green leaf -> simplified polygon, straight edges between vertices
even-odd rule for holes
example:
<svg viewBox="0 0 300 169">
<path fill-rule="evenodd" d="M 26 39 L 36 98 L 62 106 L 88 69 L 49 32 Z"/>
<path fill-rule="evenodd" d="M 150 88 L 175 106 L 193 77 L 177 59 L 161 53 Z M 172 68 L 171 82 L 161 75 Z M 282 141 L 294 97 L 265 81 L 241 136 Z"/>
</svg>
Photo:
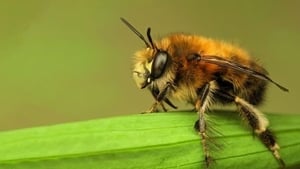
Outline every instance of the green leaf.
<svg viewBox="0 0 300 169">
<path fill-rule="evenodd" d="M 197 114 L 188 112 L 171 112 L 167 113 L 140 114 L 78 122 L 10 131 L 0 133 L 0 169 L 103 169 L 135 169 L 171 168 L 198 169 L 204 167 L 201 144 L 200 138 L 193 128 L 194 123 L 197 119 Z M 215 162 L 212 168 L 228 168 L 232 169 L 237 168 L 279 168 L 278 164 L 272 155 L 252 133 L 241 121 L 238 113 L 232 112 L 216 111 L 209 114 L 210 119 L 214 124 L 214 128 L 223 134 L 218 136 L 213 139 L 222 145 L 222 148 L 214 153 Z M 287 165 L 293 168 L 300 167 L 300 115 L 282 115 L 268 114 L 271 124 L 271 128 L 277 136 L 279 144 L 282 147 L 280 152 Z"/>
</svg>

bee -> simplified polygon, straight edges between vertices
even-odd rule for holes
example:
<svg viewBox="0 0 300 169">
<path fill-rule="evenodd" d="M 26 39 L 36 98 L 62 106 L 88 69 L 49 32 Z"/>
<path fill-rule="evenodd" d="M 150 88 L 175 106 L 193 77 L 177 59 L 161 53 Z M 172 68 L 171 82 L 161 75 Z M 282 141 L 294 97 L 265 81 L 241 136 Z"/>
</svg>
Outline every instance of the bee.
<svg viewBox="0 0 300 169">
<path fill-rule="evenodd" d="M 145 43 L 146 47 L 140 50 L 135 53 L 134 61 L 133 78 L 140 89 L 148 88 L 152 94 L 155 100 L 153 104 L 147 112 L 157 112 L 159 106 L 165 111 L 167 111 L 164 103 L 175 109 L 177 108 L 169 98 L 180 100 L 192 104 L 197 112 L 199 118 L 194 125 L 201 138 L 205 163 L 207 167 L 213 162 L 208 142 L 209 136 L 207 124 L 206 113 L 210 107 L 218 103 L 225 104 L 235 104 L 243 119 L 245 119 L 253 131 L 261 141 L 271 152 L 282 168 L 285 164 L 279 153 L 279 147 L 274 135 L 268 128 L 269 123 L 268 120 L 256 107 L 262 103 L 268 82 L 272 83 L 287 93 L 288 89 L 282 86 L 270 78 L 267 71 L 253 58 L 244 50 L 229 43 L 223 42 L 200 36 L 181 33 L 175 33 L 165 37 L 157 41 L 153 41 L 151 35 L 151 28 L 147 28 L 147 39 L 133 26 L 123 18 L 120 19 Z"/>
</svg>

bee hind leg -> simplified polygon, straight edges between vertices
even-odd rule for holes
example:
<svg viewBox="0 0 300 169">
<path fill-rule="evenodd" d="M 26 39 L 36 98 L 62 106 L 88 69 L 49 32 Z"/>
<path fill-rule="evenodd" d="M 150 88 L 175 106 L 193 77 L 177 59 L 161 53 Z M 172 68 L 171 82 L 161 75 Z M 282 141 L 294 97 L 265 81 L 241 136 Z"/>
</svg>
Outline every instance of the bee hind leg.
<svg viewBox="0 0 300 169">
<path fill-rule="evenodd" d="M 282 168 L 284 168 L 285 164 L 279 153 L 279 146 L 276 141 L 275 135 L 268 129 L 269 122 L 267 118 L 257 109 L 251 104 L 247 101 L 237 96 L 232 95 L 225 91 L 219 91 L 215 94 L 220 97 L 229 101 L 235 103 L 241 116 L 248 124 L 252 129 L 253 130 L 253 134 L 256 134 L 261 141 L 272 153 L 274 157 Z"/>
<path fill-rule="evenodd" d="M 248 123 L 253 130 L 256 135 L 258 136 L 261 141 L 272 153 L 275 158 L 278 162 L 281 167 L 284 168 L 285 164 L 279 153 L 279 146 L 276 141 L 275 135 L 268 129 L 268 125 L 269 123 L 266 117 L 257 109 L 252 105 L 245 100 L 236 96 L 235 95 L 234 100 L 234 101 L 241 115 Z"/>
</svg>

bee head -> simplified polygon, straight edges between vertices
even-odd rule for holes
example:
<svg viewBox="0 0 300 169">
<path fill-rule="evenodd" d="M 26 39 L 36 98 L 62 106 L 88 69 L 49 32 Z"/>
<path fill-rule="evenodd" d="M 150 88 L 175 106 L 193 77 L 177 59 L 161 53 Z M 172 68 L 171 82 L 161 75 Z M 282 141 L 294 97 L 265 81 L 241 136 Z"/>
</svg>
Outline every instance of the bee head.
<svg viewBox="0 0 300 169">
<path fill-rule="evenodd" d="M 133 73 L 133 77 L 138 87 L 142 89 L 146 87 L 154 81 L 159 78 L 163 75 L 166 69 L 169 58 L 169 56 L 168 52 L 157 48 L 155 44 L 153 42 L 151 35 L 151 28 L 147 28 L 147 35 L 148 41 L 146 40 L 142 34 L 138 31 L 127 21 L 123 18 L 120 18 L 146 45 L 146 51 L 151 52 L 151 56 L 149 60 L 144 62 L 139 62 L 135 65 Z"/>
<path fill-rule="evenodd" d="M 149 61 L 143 62 L 139 62 L 135 65 L 133 73 L 133 77 L 138 87 L 142 89 L 146 87 L 154 81 L 159 78 L 163 75 L 166 69 L 168 61 L 169 56 L 167 52 L 165 51 L 159 51 L 155 52 L 153 59 Z"/>
</svg>

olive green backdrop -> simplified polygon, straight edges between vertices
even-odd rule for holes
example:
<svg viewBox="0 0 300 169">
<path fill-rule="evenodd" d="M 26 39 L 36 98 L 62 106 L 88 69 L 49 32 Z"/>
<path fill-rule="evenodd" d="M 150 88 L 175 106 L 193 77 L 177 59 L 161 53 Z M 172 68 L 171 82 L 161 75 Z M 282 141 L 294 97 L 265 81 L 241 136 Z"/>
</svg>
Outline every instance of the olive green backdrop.
<svg viewBox="0 0 300 169">
<path fill-rule="evenodd" d="M 240 44 L 261 61 L 269 71 L 272 78 L 290 89 L 290 93 L 285 93 L 271 85 L 264 106 L 260 107 L 265 112 L 290 113 L 298 113 L 299 79 L 300 10 L 300 1 L 282 1 L 276 0 L 262 1 L 258 0 L 246 1 L 202 1 L 198 0 L 190 1 L 142 1 L 138 0 L 132 1 L 92 0 L 88 1 L 64 0 L 50 0 L 46 1 L 36 0 L 1 0 L 0 5 L 0 125 L 0 130 L 4 130 L 89 119 L 127 114 L 134 114 L 147 109 L 152 102 L 151 95 L 145 90 L 137 89 L 131 77 L 131 61 L 133 53 L 145 45 L 119 20 L 120 16 L 127 18 L 131 23 L 144 33 L 147 27 L 151 26 L 153 30 L 153 37 L 160 37 L 171 32 L 186 32 L 199 34 Z"/>
</svg>

